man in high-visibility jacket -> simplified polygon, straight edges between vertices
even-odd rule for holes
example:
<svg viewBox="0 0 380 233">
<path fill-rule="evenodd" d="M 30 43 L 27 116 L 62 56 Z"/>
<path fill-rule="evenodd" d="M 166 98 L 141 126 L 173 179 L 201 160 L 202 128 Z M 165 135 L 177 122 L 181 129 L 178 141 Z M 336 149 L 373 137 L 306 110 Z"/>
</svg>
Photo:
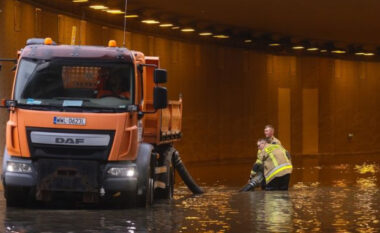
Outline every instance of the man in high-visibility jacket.
<svg viewBox="0 0 380 233">
<path fill-rule="evenodd" d="M 287 190 L 289 185 L 290 175 L 293 169 L 290 158 L 288 157 L 287 152 L 281 145 L 275 144 L 270 144 L 268 139 L 264 138 L 258 140 L 257 145 L 260 152 L 253 168 L 254 171 L 257 172 L 263 169 L 266 185 L 265 190 Z"/>
<path fill-rule="evenodd" d="M 271 125 L 269 124 L 264 127 L 264 132 L 265 136 L 269 141 L 270 144 L 276 144 L 281 145 L 281 144 L 280 140 L 275 137 L 274 136 L 274 127 Z"/>
<path fill-rule="evenodd" d="M 269 124 L 264 127 L 264 132 L 265 138 L 266 138 L 268 143 L 273 144 L 282 145 L 280 141 L 280 140 L 275 137 L 274 136 L 274 127 L 271 125 Z M 250 179 L 251 179 L 257 175 L 261 175 L 256 173 L 258 173 L 258 171 L 257 171 L 251 170 Z M 257 157 L 258 157 L 261 152 L 262 152 L 260 148 L 258 148 Z M 265 186 L 265 181 L 263 181 L 262 186 L 263 189 Z M 288 152 L 287 154 L 290 159 L 290 155 Z M 257 179 L 255 180 L 260 180 L 258 179 Z"/>
</svg>

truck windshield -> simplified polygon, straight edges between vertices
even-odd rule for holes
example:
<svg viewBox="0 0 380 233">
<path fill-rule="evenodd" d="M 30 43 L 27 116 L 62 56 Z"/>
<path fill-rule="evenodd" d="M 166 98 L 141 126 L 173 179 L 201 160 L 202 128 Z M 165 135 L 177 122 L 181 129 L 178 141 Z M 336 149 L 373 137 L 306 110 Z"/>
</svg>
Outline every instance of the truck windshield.
<svg viewBox="0 0 380 233">
<path fill-rule="evenodd" d="M 133 81 L 134 73 L 132 63 L 94 62 L 52 61 L 30 60 L 24 59 L 20 61 L 15 87 L 14 97 L 18 104 L 25 105 L 58 106 L 84 107 L 87 108 L 109 108 L 126 109 L 132 102 L 133 92 Z"/>
</svg>

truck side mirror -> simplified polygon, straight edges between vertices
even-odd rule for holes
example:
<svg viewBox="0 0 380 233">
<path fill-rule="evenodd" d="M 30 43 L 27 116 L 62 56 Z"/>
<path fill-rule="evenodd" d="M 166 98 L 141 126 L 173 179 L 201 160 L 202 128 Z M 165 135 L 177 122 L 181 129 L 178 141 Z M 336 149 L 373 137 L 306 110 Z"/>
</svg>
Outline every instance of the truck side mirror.
<svg viewBox="0 0 380 233">
<path fill-rule="evenodd" d="M 153 105 L 154 109 L 162 109 L 166 108 L 168 103 L 167 98 L 167 89 L 164 87 L 160 87 L 156 86 L 155 88 L 154 86 L 154 94 Z"/>
<path fill-rule="evenodd" d="M 154 72 L 154 81 L 156 84 L 160 84 L 168 82 L 167 81 L 167 71 L 164 69 L 155 69 Z"/>
<path fill-rule="evenodd" d="M 1 99 L 0 102 L 0 108 L 4 108 L 15 107 L 17 105 L 17 101 L 13 100 Z"/>
</svg>

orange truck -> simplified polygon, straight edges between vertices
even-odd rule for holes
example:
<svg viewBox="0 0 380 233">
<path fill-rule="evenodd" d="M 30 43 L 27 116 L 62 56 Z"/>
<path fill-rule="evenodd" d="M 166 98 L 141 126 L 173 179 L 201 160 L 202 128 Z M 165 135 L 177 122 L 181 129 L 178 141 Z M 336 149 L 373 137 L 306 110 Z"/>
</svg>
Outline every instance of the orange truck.
<svg viewBox="0 0 380 233">
<path fill-rule="evenodd" d="M 2 100 L 1 106 L 9 109 L 9 120 L 6 125 L 6 143 L 4 151 L 2 177 L 5 198 L 8 206 L 17 206 L 24 205 L 31 201 L 50 201 L 56 199 L 80 200 L 86 203 L 98 203 L 104 201 L 115 201 L 121 205 L 148 206 L 157 198 L 172 198 L 174 181 L 173 154 L 177 153 L 172 143 L 181 139 L 182 99 L 176 101 L 167 101 L 167 89 L 162 86 L 167 80 L 167 71 L 159 68 L 159 58 L 145 56 L 140 52 L 117 47 L 115 41 L 110 41 L 108 47 L 57 45 L 49 38 L 43 39 L 33 38 L 28 40 L 25 47 L 19 51 L 11 100 Z"/>
</svg>

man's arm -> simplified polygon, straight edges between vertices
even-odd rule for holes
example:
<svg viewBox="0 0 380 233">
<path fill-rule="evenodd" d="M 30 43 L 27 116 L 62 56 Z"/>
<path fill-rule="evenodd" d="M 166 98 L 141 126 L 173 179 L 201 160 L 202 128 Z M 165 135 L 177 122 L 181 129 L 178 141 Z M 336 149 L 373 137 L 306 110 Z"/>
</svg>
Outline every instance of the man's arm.
<svg viewBox="0 0 380 233">
<path fill-rule="evenodd" d="M 263 164 L 264 152 L 260 150 L 258 150 L 257 157 L 257 159 L 254 165 L 253 166 L 251 173 L 251 174 L 253 173 L 257 173 L 258 171 L 262 171 L 263 167 Z"/>
</svg>

